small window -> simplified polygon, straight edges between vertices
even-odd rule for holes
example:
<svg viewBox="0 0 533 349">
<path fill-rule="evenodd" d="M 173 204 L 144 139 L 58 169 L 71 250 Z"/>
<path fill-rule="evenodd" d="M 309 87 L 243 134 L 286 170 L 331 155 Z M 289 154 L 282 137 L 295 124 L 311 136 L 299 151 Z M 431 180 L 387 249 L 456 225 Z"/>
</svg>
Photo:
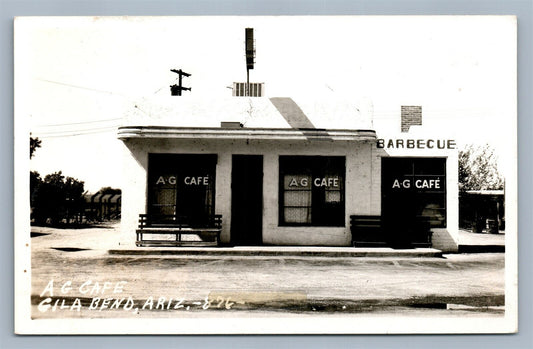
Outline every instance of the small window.
<svg viewBox="0 0 533 349">
<path fill-rule="evenodd" d="M 190 224 L 202 225 L 209 221 L 214 214 L 215 202 L 215 175 L 217 158 L 216 154 L 149 154 L 148 181 L 148 214 L 155 216 L 178 216 L 186 218 Z"/>
<path fill-rule="evenodd" d="M 427 219 L 432 228 L 446 228 L 446 158 L 401 158 L 391 157 L 382 159 L 382 213 L 385 218 L 392 226 L 397 226 L 401 222 L 405 223 L 414 222 L 418 219 Z"/>
<path fill-rule="evenodd" d="M 345 157 L 305 156 L 280 156 L 280 198 L 279 213 L 280 225 L 325 226 L 345 226 L 344 184 L 345 172 Z"/>
<path fill-rule="evenodd" d="M 264 83 L 249 83 L 249 93 L 245 92 L 247 91 L 247 83 L 235 82 L 233 84 L 233 96 L 242 97 L 242 96 L 257 97 L 263 97 L 264 87 Z"/>
</svg>

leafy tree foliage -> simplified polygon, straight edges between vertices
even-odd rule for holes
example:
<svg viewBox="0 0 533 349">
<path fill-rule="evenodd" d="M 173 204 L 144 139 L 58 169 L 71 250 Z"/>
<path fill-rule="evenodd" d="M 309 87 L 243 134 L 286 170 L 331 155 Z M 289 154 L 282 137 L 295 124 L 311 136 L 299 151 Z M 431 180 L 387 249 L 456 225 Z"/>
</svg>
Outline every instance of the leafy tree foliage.
<svg viewBox="0 0 533 349">
<path fill-rule="evenodd" d="M 460 191 L 475 190 L 499 190 L 504 188 L 504 180 L 498 170 L 497 166 L 496 157 L 492 148 L 487 143 L 483 146 L 467 145 L 464 150 L 459 152 L 459 187 Z"/>
<path fill-rule="evenodd" d="M 37 137 L 34 138 L 30 136 L 30 160 L 36 150 L 36 149 L 41 147 L 41 140 Z"/>
<path fill-rule="evenodd" d="M 37 171 L 30 171 L 30 201 L 33 206 L 33 202 L 36 190 L 42 182 L 40 175 Z"/>
<path fill-rule="evenodd" d="M 30 182 L 32 196 L 32 214 L 37 224 L 42 224 L 47 223 L 54 224 L 58 224 L 65 218 L 68 224 L 70 219 L 82 211 L 84 206 L 84 182 L 70 177 L 64 177 L 61 171 L 45 176 L 43 181 L 37 172 L 31 172 Z"/>
</svg>

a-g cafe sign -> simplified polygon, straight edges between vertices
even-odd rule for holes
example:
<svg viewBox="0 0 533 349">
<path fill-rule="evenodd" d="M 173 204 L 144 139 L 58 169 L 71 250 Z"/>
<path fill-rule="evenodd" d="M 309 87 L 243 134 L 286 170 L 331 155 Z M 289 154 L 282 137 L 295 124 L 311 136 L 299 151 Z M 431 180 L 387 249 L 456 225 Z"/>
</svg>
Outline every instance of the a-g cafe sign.
<svg viewBox="0 0 533 349">
<path fill-rule="evenodd" d="M 392 178 L 390 183 L 388 184 L 390 189 L 395 190 L 406 190 L 429 191 L 441 191 L 445 189 L 445 176 L 405 176 L 398 178 Z"/>
<path fill-rule="evenodd" d="M 190 186 L 198 186 L 202 185 L 205 186 L 209 185 L 209 176 L 208 175 L 204 176 L 184 176 L 181 180 L 185 185 Z M 178 180 L 177 176 L 172 175 L 170 176 L 159 176 L 156 181 L 155 185 L 168 185 L 166 184 L 175 185 Z"/>
<path fill-rule="evenodd" d="M 289 188 L 299 187 L 304 188 L 309 188 L 311 184 L 316 187 L 339 188 L 340 180 L 338 176 L 332 177 L 319 177 L 311 178 L 303 177 L 299 178 L 291 176 L 287 177 L 287 179 Z"/>
</svg>

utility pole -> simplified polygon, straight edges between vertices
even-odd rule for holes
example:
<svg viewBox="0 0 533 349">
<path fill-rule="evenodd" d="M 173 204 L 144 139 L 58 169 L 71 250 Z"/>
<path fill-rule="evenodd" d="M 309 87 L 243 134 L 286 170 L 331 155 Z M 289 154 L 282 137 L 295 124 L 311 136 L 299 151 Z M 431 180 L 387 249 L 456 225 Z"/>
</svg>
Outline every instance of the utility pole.
<svg viewBox="0 0 533 349">
<path fill-rule="evenodd" d="M 191 74 L 184 72 L 180 69 L 179 70 L 173 69 L 170 70 L 170 71 L 178 74 L 179 76 L 179 80 L 177 85 L 175 84 L 170 86 L 172 96 L 181 96 L 182 94 L 182 90 L 187 91 L 191 91 L 191 88 L 183 87 L 182 84 L 182 76 L 189 77 L 191 76 Z"/>
</svg>

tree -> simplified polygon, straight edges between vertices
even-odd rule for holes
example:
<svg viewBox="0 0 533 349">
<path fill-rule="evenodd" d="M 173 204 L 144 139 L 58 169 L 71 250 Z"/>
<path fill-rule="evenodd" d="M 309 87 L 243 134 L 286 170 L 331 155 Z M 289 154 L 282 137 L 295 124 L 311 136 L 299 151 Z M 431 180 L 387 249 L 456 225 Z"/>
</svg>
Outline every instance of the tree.
<svg viewBox="0 0 533 349">
<path fill-rule="evenodd" d="M 70 177 L 63 176 L 61 171 L 48 175 L 41 181 L 35 189 L 33 197 L 33 217 L 36 223 L 41 224 L 46 223 L 48 219 L 51 224 L 58 224 L 64 219 L 69 222 L 70 218 L 81 212 L 84 206 L 84 182 Z"/>
<path fill-rule="evenodd" d="M 467 145 L 464 150 L 459 151 L 459 191 L 476 190 L 500 190 L 504 188 L 504 180 L 498 170 L 497 166 L 496 157 L 492 148 L 487 143 L 483 146 Z"/>
<path fill-rule="evenodd" d="M 41 140 L 37 137 L 34 138 L 30 136 L 30 160 L 36 150 L 36 149 L 41 147 Z"/>
<path fill-rule="evenodd" d="M 30 171 L 30 202 L 32 207 L 33 207 L 34 201 L 35 192 L 42 182 L 40 175 L 37 171 Z"/>
</svg>

